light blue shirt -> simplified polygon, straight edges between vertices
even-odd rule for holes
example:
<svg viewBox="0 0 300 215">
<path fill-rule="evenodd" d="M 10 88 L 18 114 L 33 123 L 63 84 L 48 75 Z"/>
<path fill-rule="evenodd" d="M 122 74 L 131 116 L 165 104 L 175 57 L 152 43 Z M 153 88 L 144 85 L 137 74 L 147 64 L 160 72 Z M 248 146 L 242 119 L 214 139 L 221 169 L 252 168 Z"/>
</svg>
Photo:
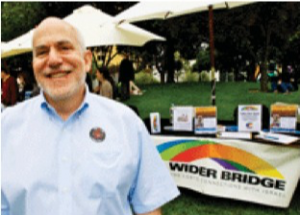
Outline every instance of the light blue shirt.
<svg viewBox="0 0 300 215">
<path fill-rule="evenodd" d="M 22 103 L 12 108 L 7 108 L 2 114 L 2 132 L 1 136 L 2 146 L 2 214 L 19 215 L 132 215 L 132 206 L 134 213 L 144 213 L 153 211 L 180 194 L 165 165 L 161 159 L 142 121 L 128 108 L 121 104 L 87 92 L 82 106 L 66 121 L 62 120 L 55 111 L 45 100 L 42 94 L 37 97 Z M 106 137 L 102 140 L 96 141 L 95 135 L 91 135 L 91 130 L 99 128 Z"/>
</svg>

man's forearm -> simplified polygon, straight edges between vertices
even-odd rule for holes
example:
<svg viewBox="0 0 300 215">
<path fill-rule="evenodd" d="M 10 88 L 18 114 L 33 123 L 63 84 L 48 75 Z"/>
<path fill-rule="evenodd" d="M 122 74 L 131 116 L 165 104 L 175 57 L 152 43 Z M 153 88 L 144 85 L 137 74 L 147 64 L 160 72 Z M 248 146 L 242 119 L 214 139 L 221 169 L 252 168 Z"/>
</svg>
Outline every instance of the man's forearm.
<svg viewBox="0 0 300 215">
<path fill-rule="evenodd" d="M 162 215 L 161 212 L 160 208 L 158 209 L 157 209 L 151 212 L 140 214 L 136 214 L 139 215 Z"/>
</svg>

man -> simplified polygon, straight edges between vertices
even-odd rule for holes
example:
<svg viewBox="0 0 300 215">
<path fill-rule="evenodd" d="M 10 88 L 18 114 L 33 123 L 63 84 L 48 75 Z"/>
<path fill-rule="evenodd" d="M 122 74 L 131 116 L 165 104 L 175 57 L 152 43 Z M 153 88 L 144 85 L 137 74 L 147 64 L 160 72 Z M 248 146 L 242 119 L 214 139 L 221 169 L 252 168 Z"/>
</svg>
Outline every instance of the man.
<svg viewBox="0 0 300 215">
<path fill-rule="evenodd" d="M 119 75 L 119 81 L 121 84 L 121 100 L 124 101 L 129 99 L 130 97 L 130 81 L 133 81 L 134 79 L 134 71 L 132 62 L 129 59 L 129 54 L 125 54 L 125 56 L 123 60 L 121 61 Z"/>
<path fill-rule="evenodd" d="M 132 214 L 132 209 L 136 214 L 159 215 L 161 206 L 176 197 L 179 193 L 165 166 L 159 156 L 141 120 L 128 108 L 111 100 L 91 94 L 85 86 L 85 75 L 90 69 L 92 58 L 91 52 L 85 49 L 80 35 L 74 27 L 57 18 L 46 18 L 35 30 L 33 38 L 33 62 L 34 74 L 42 89 L 40 95 L 4 112 L 2 119 L 2 214 L 7 215 L 121 215 Z"/>
<path fill-rule="evenodd" d="M 17 83 L 15 78 L 11 76 L 10 75 L 6 70 L 1 70 L 1 90 L 2 94 L 1 98 L 1 102 L 5 107 L 7 106 L 11 106 L 16 104 L 18 97 L 18 88 Z"/>
</svg>

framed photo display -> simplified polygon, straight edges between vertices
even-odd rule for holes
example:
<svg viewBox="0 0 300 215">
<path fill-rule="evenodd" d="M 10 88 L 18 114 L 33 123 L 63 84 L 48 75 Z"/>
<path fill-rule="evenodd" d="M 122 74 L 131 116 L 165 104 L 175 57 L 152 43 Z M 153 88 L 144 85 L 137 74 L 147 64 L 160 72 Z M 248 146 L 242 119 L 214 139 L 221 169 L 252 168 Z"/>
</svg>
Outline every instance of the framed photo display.
<svg viewBox="0 0 300 215">
<path fill-rule="evenodd" d="M 262 129 L 262 106 L 260 105 L 239 105 L 238 108 L 238 131 L 241 132 L 260 132 Z"/>
<path fill-rule="evenodd" d="M 297 114 L 298 106 L 296 105 L 273 105 L 271 106 L 270 117 L 270 131 L 273 132 L 281 132 L 285 133 L 294 132 L 296 129 L 297 118 Z"/>
<path fill-rule="evenodd" d="M 173 109 L 173 127 L 174 131 L 193 131 L 193 122 L 194 112 L 194 108 L 190 106 L 174 106 Z"/>
<path fill-rule="evenodd" d="M 214 106 L 211 106 L 207 107 L 195 107 L 194 129 L 195 134 L 213 134 L 217 132 L 217 108 Z"/>
</svg>

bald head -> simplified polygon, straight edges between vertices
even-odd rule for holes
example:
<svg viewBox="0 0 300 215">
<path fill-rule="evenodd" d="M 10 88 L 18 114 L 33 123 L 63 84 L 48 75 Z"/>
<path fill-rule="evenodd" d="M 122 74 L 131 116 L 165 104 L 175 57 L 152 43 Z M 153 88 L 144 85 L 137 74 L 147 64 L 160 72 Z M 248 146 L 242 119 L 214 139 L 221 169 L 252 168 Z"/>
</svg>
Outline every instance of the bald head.
<svg viewBox="0 0 300 215">
<path fill-rule="evenodd" d="M 92 59 L 92 53 L 85 49 L 82 39 L 77 29 L 68 23 L 60 19 L 51 17 L 44 20 L 40 24 L 35 30 L 32 43 L 33 47 L 33 67 L 35 78 L 42 88 L 47 99 L 53 105 L 61 104 L 67 101 L 73 104 L 74 98 L 83 98 L 83 93 L 85 90 L 85 80 L 86 72 L 90 70 Z"/>
<path fill-rule="evenodd" d="M 41 22 L 35 30 L 33 35 L 32 46 L 33 47 L 35 47 L 40 44 L 38 44 L 38 40 L 41 36 L 50 35 L 49 33 L 52 31 L 57 31 L 57 33 L 60 31 L 64 32 L 68 32 L 65 35 L 70 38 L 74 38 L 78 46 L 83 53 L 86 49 L 83 37 L 82 36 L 78 29 L 67 22 L 59 18 L 55 17 L 48 17 Z M 33 55 L 34 53 L 34 48 L 33 50 Z"/>
</svg>

